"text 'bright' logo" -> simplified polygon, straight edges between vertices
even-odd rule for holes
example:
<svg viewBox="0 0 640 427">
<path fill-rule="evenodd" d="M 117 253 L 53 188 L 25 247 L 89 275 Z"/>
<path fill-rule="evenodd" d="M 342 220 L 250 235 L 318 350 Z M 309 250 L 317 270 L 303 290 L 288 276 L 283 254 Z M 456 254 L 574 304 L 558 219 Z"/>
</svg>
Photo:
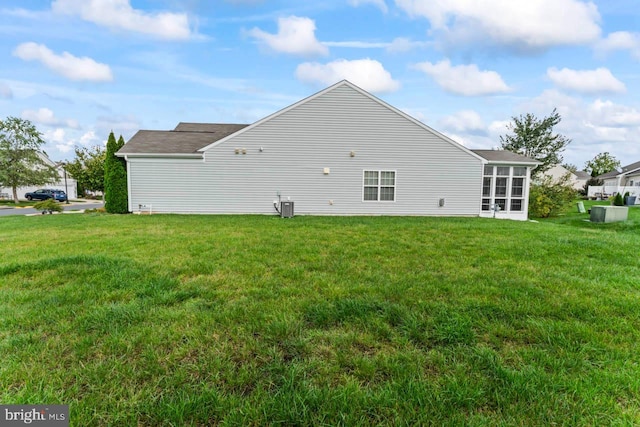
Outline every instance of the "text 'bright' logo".
<svg viewBox="0 0 640 427">
<path fill-rule="evenodd" d="M 9 425 L 30 424 L 34 423 L 40 426 L 53 426 L 68 425 L 68 405 L 53 405 L 49 406 L 43 405 L 1 405 L 4 413 L 4 419 L 1 425 Z"/>
</svg>

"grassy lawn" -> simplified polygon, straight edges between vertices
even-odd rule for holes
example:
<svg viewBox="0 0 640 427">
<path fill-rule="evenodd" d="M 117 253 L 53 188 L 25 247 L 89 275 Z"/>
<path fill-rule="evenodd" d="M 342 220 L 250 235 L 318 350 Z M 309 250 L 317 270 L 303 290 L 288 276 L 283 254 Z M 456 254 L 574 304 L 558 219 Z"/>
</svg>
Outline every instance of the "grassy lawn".
<svg viewBox="0 0 640 427">
<path fill-rule="evenodd" d="M 8 208 L 23 207 L 31 207 L 36 202 L 32 201 L 20 201 L 16 204 L 13 200 L 0 200 L 0 208 L 4 207 Z"/>
<path fill-rule="evenodd" d="M 591 224 L 583 221 L 588 215 L 569 214 L 559 219 L 525 223 L 491 219 L 355 217 L 298 217 L 288 220 L 258 216 L 119 216 L 99 214 L 0 218 L 0 403 L 70 404 L 72 425 L 426 425 L 639 425 L 640 416 L 640 208 L 632 208 L 628 224 Z"/>
</svg>

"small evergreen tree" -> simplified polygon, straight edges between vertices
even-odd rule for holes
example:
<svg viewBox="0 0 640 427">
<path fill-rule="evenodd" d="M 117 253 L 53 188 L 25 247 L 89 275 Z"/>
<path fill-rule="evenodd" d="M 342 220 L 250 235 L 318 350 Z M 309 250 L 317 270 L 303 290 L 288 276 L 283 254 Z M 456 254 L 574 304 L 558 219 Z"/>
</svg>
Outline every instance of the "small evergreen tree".
<svg viewBox="0 0 640 427">
<path fill-rule="evenodd" d="M 624 201 L 621 193 L 618 192 L 615 196 L 613 201 L 613 205 L 616 206 L 624 206 Z"/>
<path fill-rule="evenodd" d="M 115 156 L 115 153 L 125 144 L 121 135 L 117 142 L 112 131 L 108 137 L 106 157 L 104 166 L 105 172 L 104 178 L 105 200 L 105 208 L 108 213 L 128 213 L 128 197 L 127 184 L 126 165 L 124 159 Z"/>
</svg>

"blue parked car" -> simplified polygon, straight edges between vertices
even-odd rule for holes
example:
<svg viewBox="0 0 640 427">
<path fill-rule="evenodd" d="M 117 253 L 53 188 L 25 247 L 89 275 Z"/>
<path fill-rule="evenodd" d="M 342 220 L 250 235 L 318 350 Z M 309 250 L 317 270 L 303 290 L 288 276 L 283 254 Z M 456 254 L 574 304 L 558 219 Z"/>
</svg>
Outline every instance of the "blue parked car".
<svg viewBox="0 0 640 427">
<path fill-rule="evenodd" d="M 61 190 L 49 189 L 40 189 L 33 192 L 29 192 L 25 194 L 25 198 L 30 201 L 33 200 L 42 200 L 53 199 L 57 201 L 63 202 L 67 201 L 67 196 L 65 192 Z"/>
</svg>

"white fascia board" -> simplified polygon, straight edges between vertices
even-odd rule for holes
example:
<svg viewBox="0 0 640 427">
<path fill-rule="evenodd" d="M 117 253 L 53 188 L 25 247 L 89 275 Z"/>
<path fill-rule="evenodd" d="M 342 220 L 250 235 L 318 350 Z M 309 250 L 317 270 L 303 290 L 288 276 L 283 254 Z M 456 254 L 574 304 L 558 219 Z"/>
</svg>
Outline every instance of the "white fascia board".
<svg viewBox="0 0 640 427">
<path fill-rule="evenodd" d="M 542 164 L 539 162 L 515 161 L 489 161 L 488 159 L 487 164 L 492 165 L 521 165 L 526 166 L 537 167 Z"/>
<path fill-rule="evenodd" d="M 622 176 L 627 176 L 636 174 L 636 173 L 640 172 L 640 168 L 637 168 L 635 169 L 621 173 L 619 176 L 624 177 Z"/>
</svg>

